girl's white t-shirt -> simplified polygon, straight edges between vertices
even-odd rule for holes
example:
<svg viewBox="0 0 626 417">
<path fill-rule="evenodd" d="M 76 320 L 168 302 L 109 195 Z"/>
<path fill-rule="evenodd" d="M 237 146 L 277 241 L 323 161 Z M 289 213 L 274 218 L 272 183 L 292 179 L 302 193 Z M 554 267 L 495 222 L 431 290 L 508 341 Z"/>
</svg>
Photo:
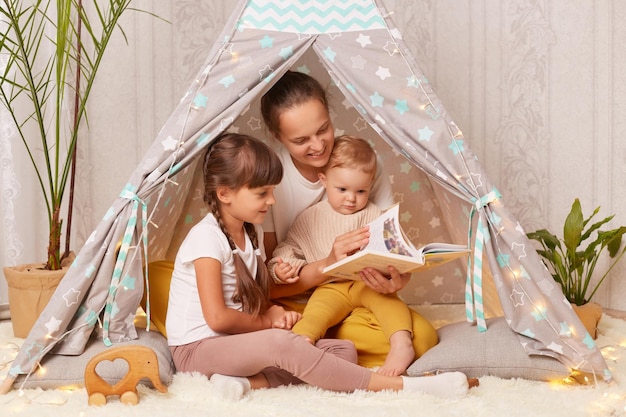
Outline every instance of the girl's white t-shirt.
<svg viewBox="0 0 626 417">
<path fill-rule="evenodd" d="M 175 261 L 170 287 L 166 325 L 167 338 L 169 346 L 176 346 L 186 344 L 210 337 L 222 335 L 209 327 L 203 315 L 199 297 L 193 261 L 206 257 L 218 260 L 222 267 L 222 286 L 225 304 L 229 308 L 241 311 L 241 303 L 233 303 L 232 297 L 236 287 L 236 281 L 234 261 L 234 255 L 225 236 L 212 213 L 210 213 L 191 229 L 179 248 Z M 257 258 L 249 237 L 246 234 L 245 249 L 238 248 L 239 253 L 252 276 L 256 276 L 257 264 Z M 264 258 L 264 249 L 262 245 L 262 229 L 257 226 L 261 254 Z"/>
<path fill-rule="evenodd" d="M 274 194 L 276 202 L 270 209 L 263 224 L 264 232 L 275 232 L 277 244 L 284 241 L 291 226 L 297 216 L 305 209 L 326 198 L 325 190 L 320 180 L 312 182 L 303 177 L 296 167 L 287 149 L 283 146 L 279 146 L 275 149 L 283 165 L 283 180 L 275 187 Z M 384 174 L 380 157 L 377 158 L 377 172 L 370 196 L 370 200 L 383 210 L 394 204 L 392 188 L 388 176 Z"/>
</svg>

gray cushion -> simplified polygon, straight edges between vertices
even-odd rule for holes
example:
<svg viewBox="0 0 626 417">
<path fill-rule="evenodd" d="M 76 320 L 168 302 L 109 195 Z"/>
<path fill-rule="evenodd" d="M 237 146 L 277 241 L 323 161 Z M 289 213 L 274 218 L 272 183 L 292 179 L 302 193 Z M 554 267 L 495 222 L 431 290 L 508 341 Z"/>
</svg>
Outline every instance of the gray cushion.
<svg viewBox="0 0 626 417">
<path fill-rule="evenodd" d="M 84 374 L 87 363 L 97 354 L 108 349 L 100 339 L 92 338 L 88 343 L 84 352 L 76 356 L 49 354 L 44 357 L 41 364 L 46 373 L 35 372 L 26 379 L 24 374 L 19 376 L 14 384 L 15 387 L 22 387 L 22 382 L 24 388 L 35 388 L 52 389 L 69 386 L 84 387 Z M 172 382 L 175 369 L 166 338 L 158 330 L 147 331 L 137 327 L 138 339 L 127 342 L 115 343 L 112 347 L 127 345 L 141 345 L 149 347 L 155 351 L 159 364 L 159 375 L 162 383 L 168 385 Z M 121 358 L 114 361 L 102 361 L 96 366 L 96 371 L 104 380 L 113 385 L 123 378 L 128 371 L 128 363 Z M 153 387 L 149 379 L 143 378 L 140 383 Z"/>
<path fill-rule="evenodd" d="M 556 359 L 548 356 L 529 355 L 524 350 L 516 333 L 512 331 L 503 317 L 487 319 L 487 332 L 479 332 L 476 327 L 466 322 L 459 322 L 443 326 L 437 331 L 440 339 L 438 344 L 428 351 L 408 368 L 407 373 L 411 376 L 418 376 L 432 373 L 450 371 L 461 371 L 469 377 L 494 376 L 505 378 L 519 378 L 546 381 L 567 377 L 570 373 L 569 369 Z"/>
</svg>

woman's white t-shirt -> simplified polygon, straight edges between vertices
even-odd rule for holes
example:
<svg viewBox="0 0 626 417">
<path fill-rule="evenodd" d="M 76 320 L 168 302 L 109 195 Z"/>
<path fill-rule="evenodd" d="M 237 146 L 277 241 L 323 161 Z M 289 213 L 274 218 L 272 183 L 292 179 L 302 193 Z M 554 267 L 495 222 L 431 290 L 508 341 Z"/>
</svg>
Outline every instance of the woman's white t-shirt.
<svg viewBox="0 0 626 417">
<path fill-rule="evenodd" d="M 191 229 L 179 248 L 174 265 L 174 269 L 170 286 L 166 326 L 168 342 L 170 346 L 183 345 L 209 337 L 222 335 L 209 327 L 203 315 L 199 297 L 194 266 L 194 261 L 204 257 L 216 259 L 221 263 L 222 271 L 222 285 L 225 305 L 229 308 L 241 310 L 241 303 L 234 303 L 231 299 L 236 287 L 234 256 L 226 237 L 220 228 L 213 214 L 210 213 Z M 245 249 L 238 248 L 239 254 L 252 275 L 256 277 L 257 263 L 257 258 L 250 240 L 246 233 Z M 257 227 L 261 254 L 264 256 L 264 249 L 262 245 L 262 229 Z"/>
<path fill-rule="evenodd" d="M 275 232 L 277 244 L 285 240 L 288 231 L 297 216 L 305 209 L 326 198 L 325 190 L 320 180 L 312 182 L 303 177 L 296 167 L 287 149 L 283 146 L 277 146 L 276 151 L 283 165 L 283 180 L 275 187 L 274 194 L 276 202 L 270 209 L 263 224 L 264 232 Z M 393 194 L 388 176 L 384 172 L 380 158 L 377 159 L 377 172 L 369 199 L 383 210 L 394 204 Z"/>
</svg>

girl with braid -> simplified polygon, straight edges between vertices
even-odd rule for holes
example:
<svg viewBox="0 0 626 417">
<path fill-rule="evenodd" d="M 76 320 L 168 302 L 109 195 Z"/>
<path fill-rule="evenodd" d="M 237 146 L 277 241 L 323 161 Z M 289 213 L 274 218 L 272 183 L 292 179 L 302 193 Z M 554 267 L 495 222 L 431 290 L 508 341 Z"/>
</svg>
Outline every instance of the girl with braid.
<svg viewBox="0 0 626 417">
<path fill-rule="evenodd" d="M 244 135 L 227 133 L 216 139 L 207 152 L 204 161 L 204 198 L 210 212 L 190 230 L 177 253 L 170 289 L 166 326 L 168 341 L 176 368 L 181 372 L 198 372 L 207 376 L 224 397 L 237 400 L 252 389 L 274 387 L 291 384 L 307 383 L 328 390 L 351 392 L 359 389 L 377 391 L 385 389 L 424 392 L 457 399 L 465 395 L 470 384 L 464 374 L 455 372 L 423 377 L 383 376 L 357 365 L 356 349 L 351 341 L 320 339 L 314 346 L 290 330 L 300 318 L 300 314 L 272 304 L 269 299 L 271 279 L 264 263 L 261 224 L 274 200 L 273 192 L 283 175 L 282 166 L 276 154 L 260 141 Z"/>
</svg>

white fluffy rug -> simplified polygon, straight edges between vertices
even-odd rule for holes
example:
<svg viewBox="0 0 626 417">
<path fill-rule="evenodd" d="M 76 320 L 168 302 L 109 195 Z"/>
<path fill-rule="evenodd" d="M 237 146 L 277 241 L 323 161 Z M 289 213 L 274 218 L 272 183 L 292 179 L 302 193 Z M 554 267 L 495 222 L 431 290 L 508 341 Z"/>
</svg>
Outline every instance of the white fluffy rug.
<svg viewBox="0 0 626 417">
<path fill-rule="evenodd" d="M 351 394 L 340 394 L 304 386 L 255 391 L 239 402 L 225 401 L 216 393 L 208 380 L 200 375 L 177 374 L 167 394 L 139 386 L 140 401 L 137 406 L 123 405 L 114 397 L 104 407 L 88 406 L 85 389 L 70 391 L 33 389 L 20 391 L 16 389 L 0 397 L 0 416 L 73 416 L 77 417 L 98 416 L 144 416 L 157 417 L 183 416 L 187 417 L 202 416 L 284 416 L 288 417 L 307 416 L 353 416 L 357 417 L 412 416 L 446 416 L 479 417 L 547 416 L 551 417 L 626 416 L 626 321 L 605 316 L 601 320 L 597 342 L 614 374 L 615 382 L 610 385 L 602 383 L 596 386 L 568 386 L 516 379 L 508 380 L 492 377 L 481 377 L 480 387 L 472 389 L 466 398 L 454 402 L 426 395 L 385 392 L 381 393 L 358 392 Z M 4 378 L 17 347 L 22 340 L 13 338 L 10 323 L 0 321 L 0 379 Z"/>
</svg>

